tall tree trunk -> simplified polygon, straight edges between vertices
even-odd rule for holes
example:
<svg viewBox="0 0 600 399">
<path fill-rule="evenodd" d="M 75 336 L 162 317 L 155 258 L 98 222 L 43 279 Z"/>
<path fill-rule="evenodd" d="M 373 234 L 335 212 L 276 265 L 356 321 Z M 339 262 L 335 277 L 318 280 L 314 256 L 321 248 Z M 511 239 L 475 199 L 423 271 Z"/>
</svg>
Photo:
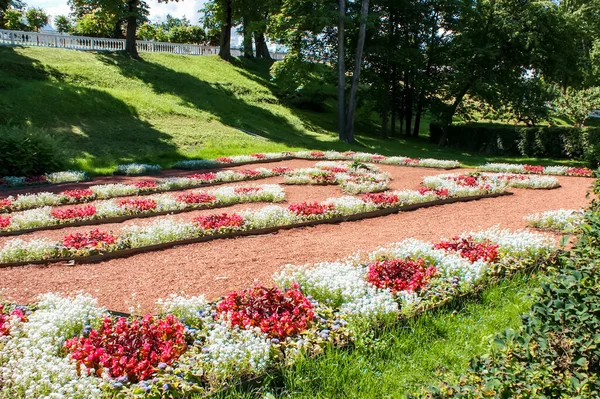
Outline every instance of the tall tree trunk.
<svg viewBox="0 0 600 399">
<path fill-rule="evenodd" d="M 265 38 L 264 33 L 255 33 L 256 53 L 256 57 L 258 58 L 262 58 L 271 60 L 272 59 L 269 52 L 267 44 Z"/>
<path fill-rule="evenodd" d="M 419 135 L 421 120 L 423 108 L 423 97 L 421 93 L 419 93 L 419 96 L 417 102 L 417 107 L 416 111 L 414 124 L 413 137 L 418 137 Z"/>
<path fill-rule="evenodd" d="M 231 57 L 230 45 L 231 39 L 232 17 L 232 0 L 226 0 L 225 7 L 225 19 L 221 25 L 220 46 L 219 55 L 222 59 L 226 61 L 230 61 Z"/>
<path fill-rule="evenodd" d="M 397 93 L 396 67 L 396 65 L 392 63 L 391 86 L 391 127 L 390 136 L 393 137 L 395 136 L 396 126 L 396 120 L 398 104 Z"/>
<path fill-rule="evenodd" d="M 338 34 L 338 133 L 340 141 L 347 141 L 346 137 L 345 120 L 345 61 L 345 29 L 346 7 L 346 0 L 339 0 L 339 11 Z"/>
<path fill-rule="evenodd" d="M 125 49 L 130 56 L 135 58 L 139 58 L 136 45 L 137 18 L 137 14 L 138 10 L 139 0 L 128 0 L 127 5 L 129 15 L 126 19 L 127 23 L 126 40 L 125 45 Z"/>
<path fill-rule="evenodd" d="M 353 73 L 352 81 L 348 106 L 347 125 L 347 141 L 351 143 L 354 141 L 354 123 L 356 107 L 356 99 L 361 69 L 364 46 L 366 35 L 366 26 L 369 8 L 369 0 L 362 0 L 362 5 L 360 19 L 359 35 L 356 52 L 355 65 Z"/>
<path fill-rule="evenodd" d="M 254 54 L 253 55 L 252 40 L 252 33 L 248 27 L 249 21 L 249 17 L 245 16 L 242 19 L 243 27 L 242 25 L 243 43 L 243 54 L 245 58 L 253 58 Z"/>
<path fill-rule="evenodd" d="M 445 146 L 447 138 L 447 126 L 451 126 L 453 117 L 464 98 L 471 86 L 472 82 L 467 84 L 456 94 L 455 99 L 453 103 L 443 115 L 441 120 L 442 128 L 442 134 L 440 140 L 438 144 L 441 146 Z"/>
<path fill-rule="evenodd" d="M 410 72 L 407 70 L 405 73 L 405 94 L 404 99 L 405 97 L 405 103 L 406 125 L 405 136 L 410 137 L 412 132 L 411 125 L 412 127 L 413 107 L 413 93 L 412 82 L 410 79 Z"/>
</svg>

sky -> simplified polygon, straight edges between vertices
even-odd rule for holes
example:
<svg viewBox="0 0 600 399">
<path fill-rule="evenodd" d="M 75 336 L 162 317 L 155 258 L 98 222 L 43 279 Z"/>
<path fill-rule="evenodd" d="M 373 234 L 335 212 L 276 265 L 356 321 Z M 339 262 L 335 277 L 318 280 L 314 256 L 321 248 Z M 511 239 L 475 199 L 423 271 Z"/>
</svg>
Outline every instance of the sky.
<svg viewBox="0 0 600 399">
<path fill-rule="evenodd" d="M 154 21 L 158 19 L 165 19 L 166 15 L 170 14 L 176 17 L 183 17 L 184 15 L 190 20 L 192 24 L 198 24 L 198 11 L 203 5 L 206 0 L 181 0 L 177 2 L 173 1 L 166 3 L 160 3 L 156 0 L 146 0 L 150 7 L 150 19 Z M 24 0 L 28 7 L 40 7 L 46 10 L 46 12 L 52 16 L 51 21 L 57 15 L 65 15 L 69 14 L 70 10 L 66 0 Z"/>
</svg>

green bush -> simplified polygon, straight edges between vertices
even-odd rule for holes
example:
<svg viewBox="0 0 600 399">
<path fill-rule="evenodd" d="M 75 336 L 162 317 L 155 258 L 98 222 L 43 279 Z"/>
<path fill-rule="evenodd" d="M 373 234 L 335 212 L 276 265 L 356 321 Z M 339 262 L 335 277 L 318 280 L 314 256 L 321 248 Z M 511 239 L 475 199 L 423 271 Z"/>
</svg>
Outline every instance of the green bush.
<svg viewBox="0 0 600 399">
<path fill-rule="evenodd" d="M 600 159 L 600 128 L 582 128 L 546 126 L 536 127 L 509 126 L 485 124 L 458 124 L 446 127 L 446 144 L 451 147 L 493 155 L 514 156 L 545 157 L 559 159 L 568 159 L 583 160 L 589 163 L 591 167 L 596 167 Z M 430 140 L 437 144 L 442 137 L 443 128 L 435 124 L 430 124 Z"/>
<path fill-rule="evenodd" d="M 0 176 L 25 176 L 38 175 L 59 170 L 63 167 L 62 155 L 58 145 L 42 132 L 32 130 L 23 128 L 0 126 Z"/>
<path fill-rule="evenodd" d="M 465 375 L 459 376 L 446 376 L 445 381 L 419 394 L 420 398 L 481 398 L 485 397 L 504 398 L 598 398 L 600 390 L 600 244 L 600 206 L 596 201 L 586 216 L 586 223 L 576 246 L 569 254 L 563 255 L 559 264 L 560 268 L 551 280 L 543 285 L 536 304 L 524 318 L 524 326 L 518 330 L 508 330 L 494 338 L 494 348 L 489 354 L 473 359 Z M 596 195 L 600 190 L 600 184 L 596 182 Z"/>
</svg>

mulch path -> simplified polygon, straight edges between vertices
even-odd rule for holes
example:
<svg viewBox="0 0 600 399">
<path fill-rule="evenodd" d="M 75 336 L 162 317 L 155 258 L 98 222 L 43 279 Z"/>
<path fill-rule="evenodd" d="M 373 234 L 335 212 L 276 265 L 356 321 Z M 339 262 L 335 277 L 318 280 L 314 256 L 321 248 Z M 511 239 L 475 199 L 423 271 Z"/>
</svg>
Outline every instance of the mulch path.
<svg viewBox="0 0 600 399">
<path fill-rule="evenodd" d="M 22 303 L 33 302 L 40 293 L 85 291 L 98 298 L 100 304 L 114 310 L 127 311 L 131 305 L 140 305 L 143 311 L 153 311 L 156 300 L 172 293 L 203 294 L 213 298 L 256 284 L 272 285 L 271 275 L 287 263 L 300 264 L 334 260 L 346 257 L 360 250 L 367 251 L 410 237 L 431 241 L 447 238 L 468 231 L 498 226 L 515 229 L 527 227 L 523 216 L 547 210 L 584 208 L 590 200 L 585 197 L 594 180 L 588 178 L 558 177 L 562 187 L 554 190 L 510 189 L 516 195 L 433 207 L 378 218 L 332 225 L 322 225 L 283 231 L 267 235 L 218 240 L 188 245 L 92 264 L 32 266 L 0 269 L 0 291 L 3 297 Z M 458 172 L 433 169 L 379 165 L 381 169 L 392 174 L 391 189 L 416 189 L 424 176 Z M 306 201 L 319 201 L 344 195 L 338 186 L 284 186 L 287 197 L 285 204 Z M 265 203 L 237 205 L 216 210 L 195 211 L 177 215 L 172 217 L 188 220 L 198 215 L 261 208 Z M 42 238 L 60 239 L 63 235 L 79 231 L 89 231 L 93 226 L 27 233 L 19 239 Z M 315 161 L 292 160 L 231 168 L 244 169 L 259 167 L 286 166 L 296 168 L 313 166 Z M 119 231 L 124 225 L 151 223 L 154 217 L 100 226 L 102 230 Z M 275 177 L 248 183 L 232 183 L 237 185 L 253 184 L 282 183 L 283 177 Z M 1 237 L 0 248 L 8 240 L 15 237 Z M 141 179 L 118 177 L 121 181 Z"/>
</svg>

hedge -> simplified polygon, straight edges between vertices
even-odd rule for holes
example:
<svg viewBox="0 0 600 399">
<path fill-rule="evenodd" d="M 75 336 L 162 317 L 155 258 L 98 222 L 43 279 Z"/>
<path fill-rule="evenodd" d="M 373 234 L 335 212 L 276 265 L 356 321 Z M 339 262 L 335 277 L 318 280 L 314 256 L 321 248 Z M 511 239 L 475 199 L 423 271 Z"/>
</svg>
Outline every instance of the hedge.
<svg viewBox="0 0 600 399">
<path fill-rule="evenodd" d="M 600 128 L 583 128 L 542 126 L 538 127 L 506 126 L 474 124 L 458 124 L 446 127 L 447 131 L 446 144 L 451 147 L 494 155 L 540 157 L 545 157 L 559 159 L 570 159 L 586 161 L 593 167 L 597 166 L 600 159 Z M 430 140 L 435 143 L 439 143 L 444 129 L 438 124 L 430 124 Z"/>
</svg>

